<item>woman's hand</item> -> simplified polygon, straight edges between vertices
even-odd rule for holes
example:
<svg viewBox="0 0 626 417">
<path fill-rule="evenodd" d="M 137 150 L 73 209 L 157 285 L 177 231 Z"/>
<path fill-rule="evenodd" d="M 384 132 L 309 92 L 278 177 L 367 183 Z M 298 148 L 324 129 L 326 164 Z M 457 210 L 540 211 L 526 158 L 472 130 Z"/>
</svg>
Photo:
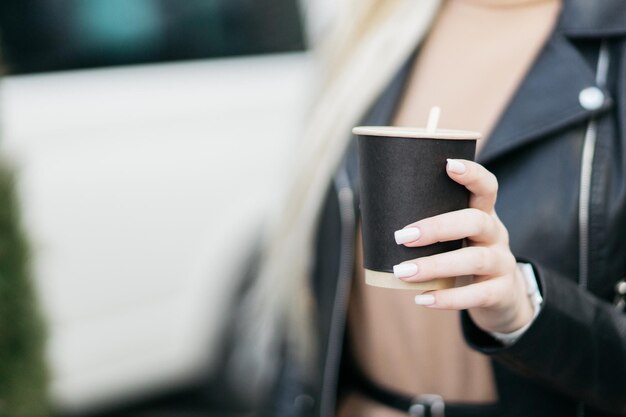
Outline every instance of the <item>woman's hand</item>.
<svg viewBox="0 0 626 417">
<path fill-rule="evenodd" d="M 411 247 L 425 246 L 437 242 L 467 238 L 468 246 L 458 250 L 407 261 L 394 267 L 394 275 L 407 282 L 419 282 L 442 278 L 472 275 L 474 283 L 461 287 L 427 292 L 416 297 L 415 302 L 430 308 L 459 310 L 468 309 L 471 317 L 478 326 L 486 331 L 508 333 L 521 328 L 533 318 L 533 307 L 527 295 L 524 279 L 516 265 L 516 261 L 510 250 L 507 230 L 497 216 L 494 207 L 497 195 L 498 184 L 494 175 L 479 164 L 465 160 L 449 160 L 446 169 L 451 179 L 464 186 L 471 192 L 469 208 L 424 219 L 409 225 L 395 234 L 396 242 Z"/>
</svg>

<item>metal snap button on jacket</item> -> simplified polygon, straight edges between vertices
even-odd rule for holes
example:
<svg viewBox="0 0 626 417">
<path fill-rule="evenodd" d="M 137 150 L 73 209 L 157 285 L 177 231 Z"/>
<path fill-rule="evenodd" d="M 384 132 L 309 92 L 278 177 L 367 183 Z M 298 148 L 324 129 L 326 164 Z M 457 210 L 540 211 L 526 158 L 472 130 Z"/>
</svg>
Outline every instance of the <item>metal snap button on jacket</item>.
<svg viewBox="0 0 626 417">
<path fill-rule="evenodd" d="M 582 89 L 579 94 L 579 102 L 582 107 L 587 110 L 591 111 L 599 109 L 603 104 L 605 100 L 605 96 L 603 92 L 600 88 L 593 86 Z"/>
</svg>

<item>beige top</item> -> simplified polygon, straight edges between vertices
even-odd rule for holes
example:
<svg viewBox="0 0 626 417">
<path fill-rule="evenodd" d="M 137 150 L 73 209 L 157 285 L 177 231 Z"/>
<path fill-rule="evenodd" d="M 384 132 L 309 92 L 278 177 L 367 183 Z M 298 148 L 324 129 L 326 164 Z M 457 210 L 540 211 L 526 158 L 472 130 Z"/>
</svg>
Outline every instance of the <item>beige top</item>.
<svg viewBox="0 0 626 417">
<path fill-rule="evenodd" d="M 420 51 L 394 122 L 397 126 L 425 126 L 429 108 L 437 104 L 442 110 L 439 126 L 445 128 L 478 131 L 486 138 L 522 80 L 554 26 L 561 6 L 561 0 L 446 0 L 432 30 Z M 487 358 L 469 349 L 462 340 L 458 312 L 437 311 L 415 306 L 413 300 L 415 291 L 383 289 L 364 285 L 360 235 L 357 240 L 356 275 L 349 310 L 348 323 L 353 354 L 363 370 L 378 383 L 403 394 L 438 393 L 450 402 L 484 403 L 497 401 L 497 396 L 491 366 Z M 406 415 L 373 402 L 357 394 L 350 394 L 340 405 L 339 415 L 343 417 L 389 417 Z"/>
</svg>

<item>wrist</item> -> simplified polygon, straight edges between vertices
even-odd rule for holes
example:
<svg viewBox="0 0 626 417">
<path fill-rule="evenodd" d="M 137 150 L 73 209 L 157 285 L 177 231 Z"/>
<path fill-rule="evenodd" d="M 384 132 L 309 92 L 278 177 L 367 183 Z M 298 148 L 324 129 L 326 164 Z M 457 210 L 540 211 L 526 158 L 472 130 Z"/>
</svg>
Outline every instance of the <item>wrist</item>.
<svg viewBox="0 0 626 417">
<path fill-rule="evenodd" d="M 514 332 L 522 328 L 532 321 L 535 311 L 531 298 L 528 295 L 528 285 L 519 265 L 515 268 L 515 279 L 519 288 L 520 288 L 518 294 L 521 294 L 515 299 L 517 300 L 515 312 L 513 319 L 507 326 L 501 329 L 494 329 L 493 332 L 508 333 Z"/>
<path fill-rule="evenodd" d="M 532 317 L 528 322 L 518 329 L 511 332 L 505 332 L 501 333 L 497 332 L 490 332 L 491 335 L 506 346 L 512 345 L 514 343 L 526 332 L 539 314 L 543 302 L 543 298 L 538 286 L 538 282 L 531 264 L 525 263 L 518 263 L 517 268 L 521 274 L 525 282 L 527 297 L 532 307 Z"/>
<path fill-rule="evenodd" d="M 534 305 L 529 295 L 529 286 L 519 263 L 512 273 L 513 286 L 509 292 L 510 297 L 503 299 L 501 303 L 496 307 L 488 309 L 470 309 L 468 312 L 475 324 L 484 331 L 489 333 L 504 334 L 511 333 L 525 327 L 533 320 L 535 313 Z"/>
</svg>

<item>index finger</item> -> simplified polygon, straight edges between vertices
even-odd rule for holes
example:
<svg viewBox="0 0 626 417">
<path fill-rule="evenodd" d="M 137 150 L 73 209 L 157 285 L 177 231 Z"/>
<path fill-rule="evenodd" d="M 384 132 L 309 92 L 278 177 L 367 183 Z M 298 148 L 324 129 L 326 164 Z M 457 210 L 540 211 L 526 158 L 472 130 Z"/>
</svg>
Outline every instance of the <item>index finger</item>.
<svg viewBox="0 0 626 417">
<path fill-rule="evenodd" d="M 446 170 L 450 178 L 456 182 L 466 187 L 471 193 L 469 206 L 489 213 L 493 212 L 497 196 L 498 186 L 498 182 L 494 174 L 493 174 L 481 165 L 472 161 L 457 159 L 448 159 Z"/>
</svg>

